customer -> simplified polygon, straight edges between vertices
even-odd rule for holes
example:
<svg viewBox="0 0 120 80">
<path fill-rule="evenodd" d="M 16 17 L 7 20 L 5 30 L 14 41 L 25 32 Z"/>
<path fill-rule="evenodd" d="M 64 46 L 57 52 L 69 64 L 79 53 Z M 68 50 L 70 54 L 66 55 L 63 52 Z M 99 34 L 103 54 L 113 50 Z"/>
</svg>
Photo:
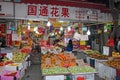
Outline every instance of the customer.
<svg viewBox="0 0 120 80">
<path fill-rule="evenodd" d="M 71 39 L 70 39 L 66 48 L 67 53 L 68 52 L 72 52 L 73 48 L 73 44 Z"/>
<path fill-rule="evenodd" d="M 117 49 L 119 53 L 120 51 L 120 37 L 118 37 Z"/>
</svg>

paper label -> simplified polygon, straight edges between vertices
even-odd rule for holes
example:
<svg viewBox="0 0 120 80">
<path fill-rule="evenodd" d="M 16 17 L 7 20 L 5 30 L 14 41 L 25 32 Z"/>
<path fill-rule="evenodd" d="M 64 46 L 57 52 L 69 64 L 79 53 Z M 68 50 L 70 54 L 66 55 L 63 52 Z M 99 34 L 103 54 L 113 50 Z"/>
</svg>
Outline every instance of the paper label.
<svg viewBox="0 0 120 80">
<path fill-rule="evenodd" d="M 103 46 L 103 54 L 105 55 L 109 55 L 109 47 L 105 46 Z"/>
<path fill-rule="evenodd" d="M 48 64 L 51 64 L 50 60 L 51 62 L 50 58 L 46 58 L 46 62 L 45 60 L 46 64 L 50 65 Z"/>
<path fill-rule="evenodd" d="M 44 80 L 64 80 L 64 75 L 61 75 L 57 76 L 46 76 L 46 79 Z"/>
<path fill-rule="evenodd" d="M 80 41 L 80 45 L 86 45 L 86 41 Z"/>
<path fill-rule="evenodd" d="M 10 59 L 11 61 L 12 59 L 12 53 L 7 53 L 6 57 Z"/>
</svg>

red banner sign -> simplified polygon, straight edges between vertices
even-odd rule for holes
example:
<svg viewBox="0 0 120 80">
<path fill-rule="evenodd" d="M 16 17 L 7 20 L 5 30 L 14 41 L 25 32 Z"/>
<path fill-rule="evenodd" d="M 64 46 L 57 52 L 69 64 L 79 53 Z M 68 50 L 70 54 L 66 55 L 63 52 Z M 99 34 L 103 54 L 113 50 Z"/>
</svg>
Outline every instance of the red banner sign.
<svg viewBox="0 0 120 80">
<path fill-rule="evenodd" d="M 10 47 L 11 45 L 12 47 L 12 34 L 7 34 L 6 39 L 6 45 Z"/>
</svg>

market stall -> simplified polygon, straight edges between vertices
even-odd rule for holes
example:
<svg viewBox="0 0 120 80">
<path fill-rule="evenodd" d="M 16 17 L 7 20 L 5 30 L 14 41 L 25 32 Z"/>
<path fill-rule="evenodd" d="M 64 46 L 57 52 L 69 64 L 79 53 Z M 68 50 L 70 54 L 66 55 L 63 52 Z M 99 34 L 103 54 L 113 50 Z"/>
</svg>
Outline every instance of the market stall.
<svg viewBox="0 0 120 80">
<path fill-rule="evenodd" d="M 94 74 L 97 73 L 95 69 L 91 67 L 87 64 L 83 63 L 85 62 L 81 60 L 77 60 L 75 56 L 72 54 L 67 53 L 63 52 L 64 53 L 53 54 L 55 53 L 48 53 L 43 55 L 42 58 L 42 72 L 45 80 L 51 80 L 47 78 L 51 76 L 51 78 L 53 78 L 60 75 L 60 76 L 64 78 L 68 77 L 72 80 L 76 80 L 76 78 L 80 77 L 82 75 L 84 79 L 85 79 L 90 78 L 88 79 L 94 80 Z M 91 74 L 91 77 L 88 77 L 86 78 L 86 75 L 90 76 Z M 65 79 L 68 80 L 70 79 Z M 61 80 L 63 80 L 62 78 Z M 79 80 L 78 78 L 77 80 Z"/>
<path fill-rule="evenodd" d="M 25 47 L 20 50 L 16 50 L 14 51 L 13 49 L 12 53 L 8 53 L 4 55 L 2 61 L 0 63 L 0 77 L 1 75 L 0 80 L 18 80 L 22 78 L 25 74 L 26 69 L 30 66 L 30 61 L 28 60 L 29 58 L 29 53 L 31 49 L 27 47 Z"/>
</svg>

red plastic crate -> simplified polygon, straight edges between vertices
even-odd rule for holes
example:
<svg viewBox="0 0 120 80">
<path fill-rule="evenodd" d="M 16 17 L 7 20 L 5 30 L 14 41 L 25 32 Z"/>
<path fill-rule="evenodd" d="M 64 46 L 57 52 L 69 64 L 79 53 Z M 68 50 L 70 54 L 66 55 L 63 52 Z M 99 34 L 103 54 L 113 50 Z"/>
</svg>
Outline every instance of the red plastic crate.
<svg viewBox="0 0 120 80">
<path fill-rule="evenodd" d="M 77 80 L 85 80 L 84 77 L 77 77 Z"/>
</svg>

